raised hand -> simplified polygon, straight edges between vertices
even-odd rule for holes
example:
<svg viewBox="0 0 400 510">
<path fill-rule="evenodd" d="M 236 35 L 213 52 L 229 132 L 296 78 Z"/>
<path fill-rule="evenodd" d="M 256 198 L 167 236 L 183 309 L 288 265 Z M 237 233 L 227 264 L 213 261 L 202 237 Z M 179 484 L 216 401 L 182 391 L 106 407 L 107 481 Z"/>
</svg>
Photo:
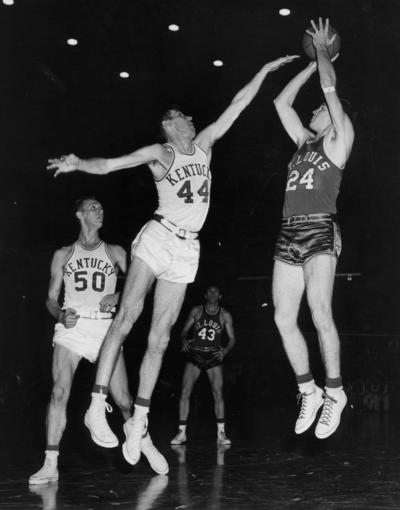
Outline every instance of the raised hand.
<svg viewBox="0 0 400 510">
<path fill-rule="evenodd" d="M 267 64 L 266 65 L 266 69 L 269 71 L 273 71 L 281 67 L 286 64 L 291 62 L 297 58 L 299 58 L 299 55 L 287 55 L 287 56 L 279 58 Z"/>
<path fill-rule="evenodd" d="M 311 23 L 313 31 L 307 28 L 306 33 L 312 37 L 313 44 L 315 48 L 324 48 L 322 47 L 328 48 L 334 41 L 336 37 L 336 34 L 332 35 L 332 37 L 329 36 L 329 21 L 328 17 L 325 21 L 325 27 L 324 25 L 321 16 L 319 19 L 319 25 L 317 26 L 313 19 Z"/>
<path fill-rule="evenodd" d="M 61 173 L 68 173 L 79 169 L 78 167 L 80 159 L 74 154 L 70 154 L 68 155 L 64 155 L 59 158 L 51 159 L 48 160 L 47 170 L 56 170 L 53 177 L 57 177 Z"/>
</svg>

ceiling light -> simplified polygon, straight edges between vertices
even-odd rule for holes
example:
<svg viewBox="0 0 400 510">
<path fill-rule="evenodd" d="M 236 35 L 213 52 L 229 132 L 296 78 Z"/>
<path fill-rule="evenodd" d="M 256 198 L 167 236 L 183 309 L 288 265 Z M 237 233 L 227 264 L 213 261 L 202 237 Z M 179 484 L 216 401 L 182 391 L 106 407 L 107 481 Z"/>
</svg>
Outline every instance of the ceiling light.
<svg viewBox="0 0 400 510">
<path fill-rule="evenodd" d="M 4 5 L 10 6 L 14 4 L 14 0 L 2 0 Z"/>
<path fill-rule="evenodd" d="M 214 66 L 217 67 L 222 67 L 223 65 L 223 61 L 219 60 L 214 60 L 213 63 Z"/>
<path fill-rule="evenodd" d="M 71 46 L 76 46 L 78 43 L 77 39 L 73 38 L 69 38 L 67 41 L 67 44 Z"/>
<path fill-rule="evenodd" d="M 129 76 L 130 76 L 128 72 L 122 71 L 124 72 L 120 72 L 119 76 L 122 78 L 127 79 L 125 78 L 129 78 Z"/>
<path fill-rule="evenodd" d="M 286 8 L 283 8 L 279 10 L 279 14 L 282 16 L 286 16 L 290 15 L 291 12 L 290 9 Z"/>
<path fill-rule="evenodd" d="M 180 27 L 176 24 L 170 24 L 168 27 L 169 30 L 174 32 L 179 31 Z"/>
</svg>

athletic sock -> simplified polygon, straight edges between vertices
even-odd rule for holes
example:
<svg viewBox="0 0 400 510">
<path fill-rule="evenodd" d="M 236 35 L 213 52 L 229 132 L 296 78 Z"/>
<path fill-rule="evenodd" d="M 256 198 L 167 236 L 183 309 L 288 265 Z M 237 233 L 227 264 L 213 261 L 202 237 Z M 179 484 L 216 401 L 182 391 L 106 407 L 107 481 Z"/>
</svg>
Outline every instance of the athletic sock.
<svg viewBox="0 0 400 510">
<path fill-rule="evenodd" d="M 108 394 L 108 386 L 94 384 L 93 388 L 92 393 L 106 395 Z"/>
<path fill-rule="evenodd" d="M 135 410 L 134 412 L 134 416 L 139 418 L 147 416 L 147 415 L 149 411 L 150 403 L 150 399 L 145 399 L 140 397 L 136 397 L 134 405 Z"/>
<path fill-rule="evenodd" d="M 184 432 L 182 433 L 186 433 L 187 423 L 187 421 L 185 420 L 181 420 L 179 421 L 178 430 Z"/>
<path fill-rule="evenodd" d="M 306 374 L 303 376 L 296 376 L 296 378 L 298 385 L 299 392 L 308 394 L 313 392 L 315 389 L 315 382 L 311 374 Z"/>
<path fill-rule="evenodd" d="M 217 431 L 220 432 L 225 432 L 225 422 L 224 418 L 219 418 L 221 419 L 217 419 Z"/>
</svg>

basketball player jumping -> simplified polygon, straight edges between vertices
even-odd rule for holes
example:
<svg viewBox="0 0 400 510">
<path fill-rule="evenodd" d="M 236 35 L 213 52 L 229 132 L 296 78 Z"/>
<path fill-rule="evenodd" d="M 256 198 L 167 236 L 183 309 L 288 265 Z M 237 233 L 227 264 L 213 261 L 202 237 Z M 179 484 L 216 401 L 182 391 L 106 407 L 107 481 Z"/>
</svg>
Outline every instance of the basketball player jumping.
<svg viewBox="0 0 400 510">
<path fill-rule="evenodd" d="M 177 319 L 184 297 L 187 284 L 194 281 L 198 266 L 199 248 L 198 234 L 205 220 L 209 206 L 211 179 L 209 166 L 213 144 L 225 134 L 240 114 L 254 98 L 267 74 L 296 58 L 287 56 L 266 64 L 243 89 L 239 91 L 223 114 L 214 122 L 197 135 L 191 117 L 176 109 L 168 109 L 159 121 L 167 143 L 150 145 L 139 149 L 127 155 L 113 159 L 96 159 L 83 160 L 72 154 L 49 161 L 48 170 L 56 169 L 55 175 L 80 170 L 88 173 L 102 175 L 122 169 L 147 164 L 152 172 L 159 198 L 159 206 L 152 218 L 141 230 L 132 244 L 132 260 L 127 276 L 119 310 L 103 344 L 90 406 L 84 420 L 95 442 L 105 447 L 115 447 L 119 442 L 109 427 L 105 415 L 105 401 L 114 366 L 122 344 L 141 312 L 146 294 L 156 279 L 153 313 L 146 351 L 140 367 L 140 379 L 134 414 L 124 425 L 126 440 L 123 446 L 123 453 L 128 462 L 135 465 L 139 460 L 141 439 L 147 428 L 150 401 L 159 373 L 164 353 L 169 341 L 171 328 Z"/>
<path fill-rule="evenodd" d="M 104 338 L 112 322 L 112 312 L 119 301 L 119 293 L 115 293 L 118 270 L 126 272 L 126 251 L 120 246 L 107 244 L 101 240 L 98 233 L 103 223 L 103 207 L 95 198 L 85 198 L 76 202 L 76 216 L 80 224 L 80 232 L 77 241 L 72 245 L 61 248 L 55 252 L 51 264 L 51 277 L 46 305 L 50 313 L 57 321 L 53 341 L 54 345 L 52 370 L 53 374 L 53 387 L 47 414 L 47 443 L 44 466 L 29 478 L 29 484 L 38 485 L 58 480 L 58 462 L 59 446 L 66 424 L 66 408 L 74 375 L 80 360 L 85 358 L 92 362 L 96 361 Z M 119 351 L 115 368 L 110 381 L 110 389 L 113 399 L 120 409 L 125 419 L 129 419 L 132 402 L 132 398 L 129 392 L 123 352 Z M 141 442 L 142 451 L 156 472 L 164 475 L 168 470 L 168 465 L 164 458 L 155 448 L 148 434 Z M 63 283 L 65 291 L 64 303 L 62 309 L 58 302 Z"/>
<path fill-rule="evenodd" d="M 275 100 L 275 106 L 283 126 L 298 148 L 289 164 L 281 230 L 274 253 L 273 290 L 276 323 L 282 337 L 285 350 L 295 374 L 302 400 L 301 410 L 295 426 L 295 432 L 299 434 L 307 430 L 313 423 L 319 408 L 323 407 L 315 432 L 317 438 L 326 438 L 336 430 L 340 422 L 341 413 L 347 401 L 342 385 L 340 366 L 340 342 L 332 316 L 331 303 L 336 266 L 341 247 L 340 231 L 336 219 L 336 201 L 345 165 L 352 149 L 354 133 L 351 121 L 344 111 L 336 90 L 336 74 L 327 51 L 335 38 L 328 37 L 329 19 L 324 25 L 320 17 L 318 26 L 312 21 L 312 30 L 306 31 L 311 35 L 316 52 L 316 60 L 292 79 Z M 325 392 L 315 384 L 310 369 L 307 345 L 298 327 L 297 320 L 300 303 L 305 290 L 318 338 L 326 373 Z M 304 127 L 292 106 L 299 90 L 317 69 L 325 101 L 313 114 L 310 123 L 310 130 Z"/>
<path fill-rule="evenodd" d="M 179 406 L 179 430 L 177 434 L 171 441 L 172 446 L 186 442 L 186 429 L 190 403 L 190 397 L 195 384 L 202 370 L 206 371 L 210 381 L 215 404 L 215 413 L 217 421 L 217 444 L 231 444 L 225 433 L 225 408 L 223 396 L 223 373 L 222 364 L 225 357 L 233 347 L 236 341 L 232 318 L 229 312 L 219 305 L 221 295 L 217 286 L 210 286 L 207 290 L 205 296 L 206 304 L 193 307 L 190 312 L 181 334 L 182 344 L 182 349 L 186 354 L 187 358 L 182 381 L 182 389 Z M 224 349 L 221 345 L 221 338 L 224 327 L 230 340 Z M 188 341 L 187 336 L 192 328 L 194 337 Z"/>
</svg>

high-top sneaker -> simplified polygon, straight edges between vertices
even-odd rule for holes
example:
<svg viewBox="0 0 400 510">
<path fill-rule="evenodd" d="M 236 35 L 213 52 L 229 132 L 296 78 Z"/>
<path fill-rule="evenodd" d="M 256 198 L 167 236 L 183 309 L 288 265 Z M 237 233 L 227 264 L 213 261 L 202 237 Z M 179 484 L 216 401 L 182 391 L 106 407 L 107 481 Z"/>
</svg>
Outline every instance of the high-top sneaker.
<svg viewBox="0 0 400 510">
<path fill-rule="evenodd" d="M 324 403 L 323 396 L 323 392 L 321 388 L 316 385 L 313 392 L 307 393 L 305 392 L 298 395 L 299 400 L 301 397 L 301 407 L 299 415 L 295 425 L 295 433 L 300 434 L 304 432 L 311 426 L 315 419 L 317 413 L 319 409 Z"/>
<path fill-rule="evenodd" d="M 325 393 L 325 402 L 318 422 L 315 431 L 316 438 L 323 439 L 328 437 L 335 432 L 339 425 L 340 424 L 341 414 L 347 402 L 347 397 L 343 390 L 338 391 L 340 392 L 335 392 L 335 397 L 331 394 Z"/>
<path fill-rule="evenodd" d="M 119 442 L 116 436 L 112 431 L 108 424 L 106 417 L 106 412 L 112 412 L 112 406 L 106 402 L 106 395 L 97 393 L 92 393 L 92 402 L 84 417 L 84 423 L 89 430 L 93 441 L 100 446 L 107 448 L 113 448 L 118 446 Z"/>
</svg>

